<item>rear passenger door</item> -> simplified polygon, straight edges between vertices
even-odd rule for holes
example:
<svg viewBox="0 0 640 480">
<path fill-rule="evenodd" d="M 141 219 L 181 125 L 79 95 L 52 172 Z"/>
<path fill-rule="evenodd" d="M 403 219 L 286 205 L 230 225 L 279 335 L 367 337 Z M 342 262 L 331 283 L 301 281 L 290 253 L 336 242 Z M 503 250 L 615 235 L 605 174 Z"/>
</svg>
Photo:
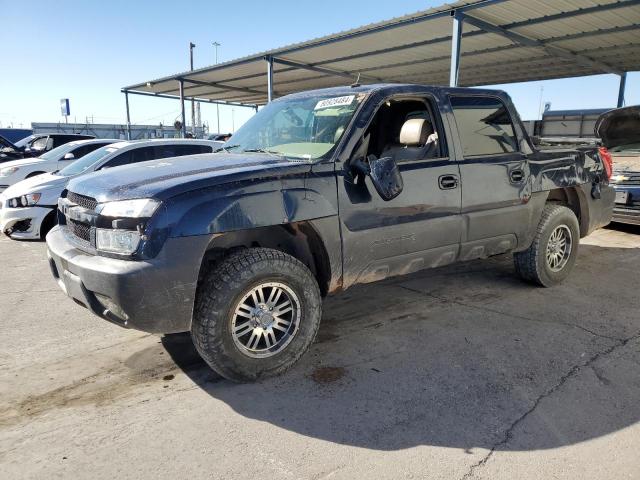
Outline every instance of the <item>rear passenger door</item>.
<svg viewBox="0 0 640 480">
<path fill-rule="evenodd" d="M 457 130 L 462 194 L 461 212 L 467 226 L 461 245 L 460 258 L 464 260 L 479 258 L 512 250 L 517 244 L 517 238 L 524 225 L 529 225 L 528 203 L 530 192 L 528 184 L 529 168 L 526 155 L 520 151 L 520 143 L 509 110 L 504 102 L 498 97 L 482 95 L 451 95 L 450 101 Z"/>
</svg>

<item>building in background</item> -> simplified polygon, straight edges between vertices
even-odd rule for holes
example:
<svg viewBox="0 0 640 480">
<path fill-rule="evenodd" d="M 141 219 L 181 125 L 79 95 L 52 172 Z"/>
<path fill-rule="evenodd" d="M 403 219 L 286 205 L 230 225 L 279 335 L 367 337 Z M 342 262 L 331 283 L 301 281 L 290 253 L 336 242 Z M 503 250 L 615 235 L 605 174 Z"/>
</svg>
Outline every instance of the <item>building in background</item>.
<svg viewBox="0 0 640 480">
<path fill-rule="evenodd" d="M 59 123 L 33 122 L 32 125 L 33 134 L 42 133 L 67 133 L 92 135 L 98 138 L 114 138 L 127 139 L 127 126 L 124 124 L 105 124 L 83 123 Z M 173 125 L 161 125 L 131 125 L 131 139 L 176 138 L 180 138 L 180 131 L 175 129 Z M 206 138 L 209 129 L 205 126 L 196 128 L 196 138 Z"/>
</svg>

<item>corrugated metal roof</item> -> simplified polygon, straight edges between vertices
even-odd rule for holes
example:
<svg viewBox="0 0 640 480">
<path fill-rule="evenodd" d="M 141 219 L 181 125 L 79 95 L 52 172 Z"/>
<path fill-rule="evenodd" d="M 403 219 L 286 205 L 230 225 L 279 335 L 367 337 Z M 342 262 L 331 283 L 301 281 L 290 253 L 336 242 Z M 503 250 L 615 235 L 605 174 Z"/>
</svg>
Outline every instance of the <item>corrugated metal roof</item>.
<svg viewBox="0 0 640 480">
<path fill-rule="evenodd" d="M 280 96 L 302 90 L 342 85 L 361 74 L 361 83 L 378 82 L 402 82 L 441 85 L 448 84 L 451 49 L 452 27 L 451 14 L 454 10 L 537 42 L 533 45 L 524 45 L 506 36 L 464 23 L 461 50 L 459 85 L 470 86 L 571 77 L 603 73 L 640 70 L 640 0 L 477 0 L 457 2 L 308 41 L 260 53 L 239 59 L 130 86 L 122 90 L 173 96 L 179 96 L 179 78 L 184 81 L 186 98 L 197 98 L 247 104 L 265 104 L 267 99 L 266 56 L 274 57 L 274 94 Z M 298 68 L 278 63 L 278 60 L 303 64 L 322 71 Z"/>
</svg>

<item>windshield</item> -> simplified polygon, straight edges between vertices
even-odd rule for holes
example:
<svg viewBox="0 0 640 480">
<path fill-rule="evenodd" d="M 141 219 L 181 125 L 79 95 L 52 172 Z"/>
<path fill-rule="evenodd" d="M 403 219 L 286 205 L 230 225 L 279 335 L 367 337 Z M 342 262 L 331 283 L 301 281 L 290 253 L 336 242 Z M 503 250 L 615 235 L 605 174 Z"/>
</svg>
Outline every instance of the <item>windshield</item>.
<svg viewBox="0 0 640 480">
<path fill-rule="evenodd" d="M 311 160 L 327 156 L 342 137 L 355 111 L 364 98 L 364 93 L 344 96 L 331 96 L 327 95 L 307 97 L 299 97 L 270 103 L 238 130 L 223 148 L 235 152 L 250 152 L 263 151 L 289 157 Z"/>
<path fill-rule="evenodd" d="M 89 171 L 106 156 L 113 152 L 117 151 L 118 149 L 111 146 L 107 145 L 85 155 L 59 171 L 57 174 L 64 177 L 74 176 L 89 170 Z"/>
<path fill-rule="evenodd" d="M 42 160 L 49 161 L 53 161 L 61 159 L 65 154 L 79 146 L 76 144 L 68 143 L 62 145 L 47 152 L 37 157 Z"/>
<path fill-rule="evenodd" d="M 31 136 L 26 137 L 14 143 L 15 146 L 21 148 L 26 146 L 31 140 L 35 138 L 35 135 L 31 135 Z"/>
</svg>

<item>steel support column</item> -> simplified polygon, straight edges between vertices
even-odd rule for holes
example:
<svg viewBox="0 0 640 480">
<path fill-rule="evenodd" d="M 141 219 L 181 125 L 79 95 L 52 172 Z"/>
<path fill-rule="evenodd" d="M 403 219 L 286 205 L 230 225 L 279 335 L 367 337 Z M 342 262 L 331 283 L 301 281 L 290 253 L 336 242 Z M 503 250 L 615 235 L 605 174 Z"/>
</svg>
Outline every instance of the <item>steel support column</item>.
<svg viewBox="0 0 640 480">
<path fill-rule="evenodd" d="M 625 72 L 620 75 L 619 91 L 618 94 L 617 107 L 619 108 L 624 106 L 624 101 L 626 85 L 627 72 Z"/>
<path fill-rule="evenodd" d="M 186 123 L 185 112 L 184 89 L 184 81 L 181 79 L 179 79 L 179 92 L 181 108 L 181 123 L 182 121 L 181 132 L 182 138 L 186 138 Z"/>
<path fill-rule="evenodd" d="M 131 130 L 130 111 L 128 93 L 127 91 L 124 92 L 125 96 L 126 111 L 127 131 L 127 140 L 131 140 Z"/>
<path fill-rule="evenodd" d="M 451 16 L 453 21 L 451 58 L 450 65 L 450 87 L 458 87 L 459 70 L 460 64 L 461 45 L 463 25 L 462 17 L 455 13 Z"/>
<path fill-rule="evenodd" d="M 273 99 L 273 57 L 267 56 L 265 59 L 267 63 L 267 102 L 270 103 Z"/>
</svg>

